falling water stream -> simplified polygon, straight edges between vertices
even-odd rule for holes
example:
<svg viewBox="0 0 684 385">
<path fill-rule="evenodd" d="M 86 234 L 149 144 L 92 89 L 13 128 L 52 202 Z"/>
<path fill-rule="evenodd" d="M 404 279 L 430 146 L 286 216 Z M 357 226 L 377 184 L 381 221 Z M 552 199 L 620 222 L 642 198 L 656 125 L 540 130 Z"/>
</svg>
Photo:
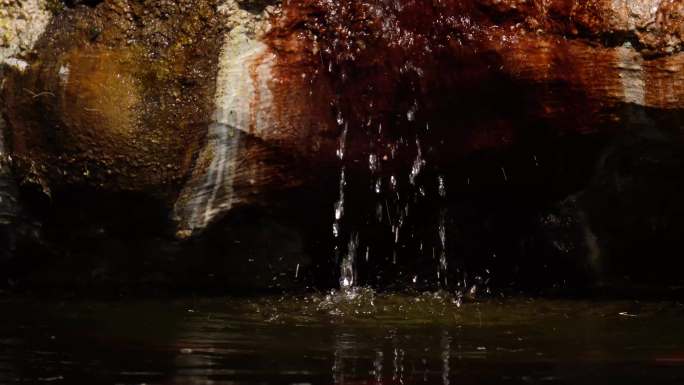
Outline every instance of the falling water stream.
<svg viewBox="0 0 684 385">
<path fill-rule="evenodd" d="M 448 197 L 446 176 L 436 173 L 425 157 L 420 135 L 429 133 L 429 122 L 422 125 L 416 121 L 418 106 L 416 102 L 409 109 L 402 124 L 407 124 L 418 133 L 413 141 L 408 140 L 402 135 L 389 141 L 383 130 L 391 131 L 393 127 L 374 122 L 370 119 L 346 119 L 342 113 L 338 113 L 337 122 L 340 132 L 336 155 L 339 162 L 339 185 L 337 199 L 333 207 L 332 233 L 334 240 L 334 259 L 339 267 L 339 285 L 343 292 L 352 295 L 357 287 L 368 283 L 360 281 L 360 268 L 372 266 L 372 259 L 377 258 L 400 269 L 407 264 L 398 259 L 408 253 L 418 256 L 427 255 L 434 267 L 433 274 L 420 278 L 426 286 L 436 289 L 448 290 L 453 289 L 459 290 L 459 298 L 465 289 L 476 290 L 475 283 L 468 284 L 466 272 L 459 269 L 453 286 L 449 280 L 450 273 L 448 243 L 449 212 L 446 204 Z M 358 158 L 350 159 L 349 141 L 359 142 L 359 136 L 369 143 L 361 161 L 367 162 L 367 169 L 361 174 L 348 172 L 360 162 Z M 389 248 L 378 244 L 369 233 L 377 230 L 381 232 L 389 232 L 391 239 Z M 409 276 L 412 284 L 418 284 L 419 273 L 408 270 L 397 272 L 401 276 Z M 419 208 L 422 201 L 443 203 L 428 209 Z M 357 213 L 355 220 L 346 220 L 345 214 L 352 211 Z M 411 163 L 403 164 L 399 159 L 412 157 Z M 414 218 L 413 213 L 420 210 L 424 217 Z M 371 211 L 365 208 L 366 202 L 374 202 Z M 425 233 L 421 227 L 435 229 Z M 360 187 L 366 180 L 369 184 L 367 188 Z M 345 107 L 335 100 L 341 111 Z M 434 211 L 433 215 L 426 215 L 426 210 Z M 350 193 L 356 194 L 353 200 L 349 199 Z M 425 217 L 434 218 L 426 223 Z M 363 260 L 357 260 L 362 252 Z M 359 217 L 358 213 L 367 213 Z"/>
<path fill-rule="evenodd" d="M 315 6 L 326 10 L 314 26 L 312 42 L 320 56 L 321 72 L 326 74 L 336 89 L 330 104 L 335 111 L 339 138 L 336 154 L 339 164 L 339 189 L 333 212 L 332 234 L 334 241 L 333 259 L 338 267 L 340 289 L 348 293 L 361 286 L 374 286 L 380 282 L 393 282 L 410 287 L 459 291 L 459 297 L 487 279 L 469 282 L 468 273 L 460 263 L 461 258 L 450 251 L 450 228 L 453 214 L 448 207 L 447 176 L 441 172 L 439 163 L 430 161 L 453 149 L 439 140 L 439 134 L 431 130 L 431 126 L 440 126 L 439 117 L 431 116 L 424 103 L 425 83 L 432 81 L 429 71 L 441 71 L 429 53 L 442 50 L 442 44 L 430 28 L 424 30 L 415 23 L 395 17 L 405 11 L 401 2 L 390 3 L 372 2 L 358 8 L 353 2 L 326 3 L 314 1 Z M 358 65 L 360 58 L 372 49 L 369 44 L 388 55 L 388 60 L 370 69 Z M 369 36 L 362 25 L 355 25 L 358 11 L 381 23 L 381 33 Z M 439 20 L 435 27 L 450 34 L 454 23 L 462 23 L 468 20 Z M 315 29 L 317 25 L 331 26 L 322 32 Z M 472 276 L 483 277 L 483 272 L 473 272 Z M 394 93 L 385 96 L 385 86 Z M 322 39 L 317 33 L 330 33 Z"/>
</svg>

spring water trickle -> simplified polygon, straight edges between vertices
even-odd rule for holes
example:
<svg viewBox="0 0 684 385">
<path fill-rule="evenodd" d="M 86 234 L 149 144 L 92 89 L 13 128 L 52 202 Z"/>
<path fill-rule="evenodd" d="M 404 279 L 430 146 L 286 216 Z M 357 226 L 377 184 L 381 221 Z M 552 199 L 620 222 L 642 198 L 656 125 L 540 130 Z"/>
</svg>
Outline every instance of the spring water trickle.
<svg viewBox="0 0 684 385">
<path fill-rule="evenodd" d="M 341 263 L 340 283 L 340 287 L 343 292 L 348 293 L 352 292 L 354 290 L 356 281 L 356 267 L 355 269 L 357 252 L 359 244 L 359 238 L 358 233 L 355 233 L 350 236 L 346 254 Z"/>
<path fill-rule="evenodd" d="M 438 234 L 441 248 L 440 247 L 439 268 L 437 274 L 437 278 L 441 288 L 448 288 L 448 279 L 447 275 L 448 269 L 448 265 L 446 247 L 446 209 L 442 209 L 439 216 Z"/>
<path fill-rule="evenodd" d="M 345 206 L 346 170 L 344 163 L 348 129 L 348 123 L 345 123 L 342 113 L 338 113 L 337 120 L 338 125 L 343 126 L 339 140 L 339 144 L 336 153 L 337 157 L 341 163 L 338 200 L 334 204 L 333 236 L 335 240 L 335 259 L 339 261 L 340 269 L 339 287 L 344 294 L 349 295 L 353 295 L 357 275 L 356 270 L 356 257 L 359 241 L 359 237 L 358 233 L 352 233 L 345 251 L 340 243 L 340 238 L 342 235 L 342 221 L 344 216 Z"/>
<path fill-rule="evenodd" d="M 435 30 L 396 17 L 421 8 L 408 2 L 384 1 L 361 2 L 366 6 L 358 7 L 357 1 L 314 1 L 314 8 L 326 11 L 316 15 L 310 35 L 321 63 L 320 73 L 331 80 L 333 94 L 329 100 L 339 137 L 339 143 L 334 150 L 339 164 L 339 186 L 333 206 L 332 222 L 334 272 L 340 274 L 336 279 L 342 292 L 352 292 L 364 286 L 398 285 L 419 290 L 450 290 L 450 285 L 465 291 L 465 265 L 455 248 L 459 245 L 456 235 L 458 209 L 448 207 L 447 180 L 456 171 L 441 170 L 443 154 L 439 151 L 457 151 L 453 146 L 446 145 L 438 129 L 443 123 L 437 115 L 441 107 L 425 102 L 426 87 L 440 87 L 429 74 L 442 68 L 434 60 L 433 52 L 440 52 L 442 41 L 433 37 Z M 381 27 L 377 35 L 368 35 L 368 26 L 358 20 L 377 20 Z M 374 48 L 387 54 L 387 60 L 374 62 Z M 451 33 L 451 29 L 437 20 L 436 30 Z M 454 2 L 452 10 L 456 16 L 461 6 Z M 431 19 L 420 12 L 410 17 Z M 453 184 L 454 196 L 460 193 L 459 187 Z M 374 63 L 369 68 L 363 67 L 368 62 Z"/>
<path fill-rule="evenodd" d="M 409 176 L 409 180 L 411 185 L 415 185 L 417 177 L 421 172 L 426 163 L 422 156 L 422 152 L 420 144 L 420 140 L 416 139 L 416 144 L 417 154 L 415 159 Z"/>
<path fill-rule="evenodd" d="M 348 130 L 348 126 L 344 122 L 342 115 L 338 113 L 337 121 L 340 126 L 345 125 L 340 135 L 339 144 L 335 154 L 342 164 L 340 172 L 339 191 L 338 199 L 334 206 L 334 212 L 333 235 L 336 240 L 340 235 L 340 231 L 341 221 L 344 215 L 345 196 L 346 176 L 346 170 L 343 162 L 345 157 L 346 139 Z M 335 255 L 338 260 L 340 255 Z"/>
<path fill-rule="evenodd" d="M 344 207 L 346 179 L 345 174 L 345 169 L 343 165 L 340 172 L 339 191 L 339 197 L 334 206 L 334 212 L 333 235 L 336 240 L 340 235 L 340 229 L 342 217 L 344 216 Z"/>
</svg>

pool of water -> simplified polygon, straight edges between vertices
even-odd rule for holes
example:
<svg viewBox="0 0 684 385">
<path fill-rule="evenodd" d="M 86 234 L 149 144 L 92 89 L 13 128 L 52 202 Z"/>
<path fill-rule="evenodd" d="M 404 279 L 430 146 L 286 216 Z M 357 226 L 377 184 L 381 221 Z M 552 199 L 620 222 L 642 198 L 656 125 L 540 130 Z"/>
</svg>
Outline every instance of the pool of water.
<svg viewBox="0 0 684 385">
<path fill-rule="evenodd" d="M 90 300 L 44 300 L 10 297 L 0 298 L 0 383 L 116 384 L 560 384 L 684 384 L 684 306 L 674 301 L 608 301 L 507 298 L 461 301 L 446 294 L 389 295 L 362 290 L 352 296 L 338 293 L 250 298 L 211 298 L 98 301 Z"/>
</svg>

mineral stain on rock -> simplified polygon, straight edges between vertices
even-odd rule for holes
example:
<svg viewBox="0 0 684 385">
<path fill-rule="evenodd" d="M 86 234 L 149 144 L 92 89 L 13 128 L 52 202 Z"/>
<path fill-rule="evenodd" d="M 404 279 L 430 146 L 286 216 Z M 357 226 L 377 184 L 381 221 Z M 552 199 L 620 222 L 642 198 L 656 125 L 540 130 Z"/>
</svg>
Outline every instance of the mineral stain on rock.
<svg viewBox="0 0 684 385">
<path fill-rule="evenodd" d="M 252 2 L 230 2 L 224 4 L 222 10 L 228 17 L 232 28 L 224 38 L 216 81 L 215 112 L 210 126 L 208 143 L 201 154 L 193 175 L 185 186 L 173 212 L 179 227 L 178 236 L 185 237 L 203 229 L 235 208 L 246 206 L 269 205 L 273 197 L 290 189 L 305 185 L 330 164 L 336 135 L 329 106 L 325 101 L 330 99 L 329 84 L 309 76 L 318 67 L 318 60 L 310 57 L 308 42 L 290 31 L 284 33 L 280 26 L 287 18 L 282 15 L 283 10 L 265 2 L 256 7 Z"/>
<path fill-rule="evenodd" d="M 11 70 L 3 88 L 10 133 L 6 134 L 19 178 L 49 191 L 72 185 L 111 191 L 143 192 L 160 198 L 167 207 L 173 207 L 180 234 L 190 234 L 237 205 L 259 203 L 261 194 L 304 184 L 310 174 L 305 168 L 326 168 L 333 164 L 338 114 L 357 128 L 368 122 L 390 128 L 388 142 L 412 134 L 419 122 L 438 134 L 428 140 L 449 141 L 453 155 L 506 146 L 523 134 L 524 121 L 539 119 L 557 127 L 558 132 L 589 132 L 608 129 L 624 118 L 617 111 L 624 104 L 670 109 L 681 108 L 682 87 L 681 23 L 675 22 L 682 9 L 680 2 L 568 1 L 535 2 L 474 0 L 466 1 L 357 2 L 289 1 L 284 2 L 148 1 L 141 3 L 123 0 L 76 6 L 58 13 L 23 67 Z M 513 95 L 524 84 L 525 111 L 515 111 Z M 350 147 L 359 159 L 369 146 L 355 142 Z"/>
<path fill-rule="evenodd" d="M 8 142 L 15 160 L 16 173 L 22 181 L 39 183 L 45 191 L 75 186 L 114 191 L 142 192 L 171 203 L 192 166 L 205 138 L 212 107 L 219 37 L 223 27 L 213 2 L 135 2 L 115 1 L 103 3 L 93 8 L 79 6 L 56 15 L 29 60 L 30 68 L 8 74 L 4 88 L 5 112 L 11 131 Z"/>
<path fill-rule="evenodd" d="M 684 54 L 682 50 L 682 2 L 674 0 L 524 1 L 517 0 L 323 1 L 114 0 L 99 2 L 70 2 L 54 16 L 33 51 L 6 58 L 2 90 L 5 148 L 22 191 L 36 189 L 53 200 L 54 207 L 74 208 L 77 197 L 87 197 L 88 207 L 104 210 L 103 220 L 129 225 L 128 211 L 152 209 L 158 218 L 147 226 L 155 236 L 222 239 L 226 234 L 212 226 L 242 226 L 239 215 L 254 207 L 305 207 L 309 196 L 314 208 L 336 191 L 341 167 L 351 181 L 375 178 L 376 198 L 418 189 L 433 199 L 430 209 L 453 197 L 451 223 L 480 220 L 477 209 L 490 206 L 514 216 L 526 214 L 511 207 L 522 201 L 534 210 L 560 203 L 583 229 L 575 232 L 593 240 L 583 247 L 600 256 L 602 244 L 590 229 L 603 220 L 585 212 L 578 196 L 590 201 L 593 174 L 606 175 L 604 147 L 624 139 L 661 141 L 677 149 L 681 142 L 681 112 L 684 108 Z M 449 197 L 437 189 L 436 178 L 449 180 Z M 376 212 L 368 204 L 353 219 L 363 224 L 366 212 Z M 480 229 L 459 229 L 461 237 L 478 237 Z M 372 195 L 348 194 L 349 199 L 365 200 Z M 345 144 L 343 158 L 335 155 L 341 142 Z M 504 196 L 510 204 L 489 204 Z M 311 217 L 330 217 L 329 213 L 311 212 Z M 496 235 L 509 231 L 504 220 Z M 485 223 L 481 231 L 488 234 L 492 225 Z"/>
</svg>

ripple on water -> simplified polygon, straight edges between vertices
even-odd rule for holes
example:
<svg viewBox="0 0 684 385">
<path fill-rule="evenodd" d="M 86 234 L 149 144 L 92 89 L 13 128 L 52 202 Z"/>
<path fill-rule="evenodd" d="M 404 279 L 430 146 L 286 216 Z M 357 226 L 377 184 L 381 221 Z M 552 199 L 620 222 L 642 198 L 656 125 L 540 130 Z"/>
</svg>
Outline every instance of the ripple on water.
<svg viewBox="0 0 684 385">
<path fill-rule="evenodd" d="M 684 306 L 671 302 L 552 300 L 520 298 L 470 299 L 443 292 L 408 295 L 382 293 L 356 287 L 352 291 L 250 298 L 220 298 L 165 301 L 141 301 L 38 303 L 27 300 L 0 304 L 13 310 L 0 321 L 0 382 L 37 382 L 41 379 L 63 377 L 55 383 L 84 384 L 98 383 L 223 384 L 302 383 L 319 384 L 383 384 L 570 383 L 645 383 L 680 384 L 684 375 L 683 334 Z"/>
</svg>

